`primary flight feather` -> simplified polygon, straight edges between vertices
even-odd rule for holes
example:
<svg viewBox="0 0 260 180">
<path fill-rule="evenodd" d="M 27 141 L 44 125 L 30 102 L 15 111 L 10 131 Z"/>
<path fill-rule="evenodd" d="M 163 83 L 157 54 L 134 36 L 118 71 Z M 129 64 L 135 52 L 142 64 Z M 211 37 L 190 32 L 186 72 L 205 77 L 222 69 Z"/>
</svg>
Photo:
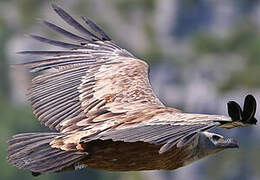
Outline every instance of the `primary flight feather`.
<svg viewBox="0 0 260 180">
<path fill-rule="evenodd" d="M 64 51 L 22 51 L 21 54 L 30 54 L 37 57 L 45 57 L 40 60 L 21 64 L 29 69 L 31 73 L 35 74 L 29 91 L 28 98 L 32 105 L 33 112 L 42 124 L 58 132 L 52 133 L 27 133 L 15 135 L 9 140 L 8 157 L 9 162 L 19 168 L 29 169 L 35 176 L 41 173 L 56 172 L 77 169 L 85 167 L 115 171 L 166 169 L 170 170 L 182 167 L 192 162 L 225 149 L 238 147 L 237 141 L 207 131 L 215 127 L 230 128 L 254 124 L 258 121 L 254 117 L 256 109 L 256 101 L 252 95 L 246 96 L 243 111 L 235 101 L 228 102 L 228 110 L 229 116 L 185 113 L 177 109 L 164 106 L 154 93 L 148 79 L 148 65 L 124 49 L 120 48 L 104 31 L 88 18 L 82 17 L 86 27 L 79 23 L 61 8 L 53 4 L 54 11 L 67 23 L 79 32 L 81 36 L 72 33 L 48 21 L 43 21 L 44 25 L 72 40 L 72 42 L 62 42 L 31 34 L 32 38 L 41 42 L 64 48 Z"/>
</svg>

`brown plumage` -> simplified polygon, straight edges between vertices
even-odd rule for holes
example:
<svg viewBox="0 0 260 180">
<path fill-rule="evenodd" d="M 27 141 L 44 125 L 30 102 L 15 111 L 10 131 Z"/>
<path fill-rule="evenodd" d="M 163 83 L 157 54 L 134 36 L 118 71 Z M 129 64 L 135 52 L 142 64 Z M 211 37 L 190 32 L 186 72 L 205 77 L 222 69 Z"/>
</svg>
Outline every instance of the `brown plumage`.
<svg viewBox="0 0 260 180">
<path fill-rule="evenodd" d="M 33 111 L 42 124 L 57 131 L 56 133 L 28 133 L 15 135 L 9 142 L 8 157 L 9 162 L 17 167 L 31 170 L 34 175 L 50 172 L 56 172 L 84 167 L 116 171 L 165 169 L 172 170 L 186 165 L 192 162 L 227 148 L 239 147 L 236 141 L 207 131 L 215 127 L 228 128 L 253 124 L 257 122 L 254 117 L 256 109 L 256 101 L 252 95 L 247 95 L 243 111 L 238 104 L 232 101 L 228 103 L 228 108 L 230 117 L 218 115 L 196 114 L 185 113 L 177 109 L 164 106 L 154 94 L 148 79 L 148 65 L 124 49 L 120 48 L 103 30 L 86 17 L 82 18 L 90 30 L 86 28 L 73 19 L 69 14 L 55 4 L 53 10 L 65 21 L 81 33 L 83 37 L 69 32 L 56 25 L 49 22 L 43 21 L 46 26 L 74 41 L 74 43 L 68 43 L 52 40 L 31 34 L 32 39 L 67 49 L 63 51 L 24 51 L 19 53 L 32 55 L 46 58 L 21 65 L 29 68 L 31 73 L 35 73 L 28 97 L 32 105 Z M 54 71 L 45 71 L 50 69 Z"/>
</svg>

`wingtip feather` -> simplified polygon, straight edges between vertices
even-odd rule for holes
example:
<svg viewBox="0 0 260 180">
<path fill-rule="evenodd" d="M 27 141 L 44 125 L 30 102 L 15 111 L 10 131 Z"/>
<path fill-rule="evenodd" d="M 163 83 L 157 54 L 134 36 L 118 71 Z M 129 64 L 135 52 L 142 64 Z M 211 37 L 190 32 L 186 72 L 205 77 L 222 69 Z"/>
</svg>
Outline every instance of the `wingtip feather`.
<svg viewBox="0 0 260 180">
<path fill-rule="evenodd" d="M 51 3 L 51 5 L 54 11 L 55 9 L 55 11 L 61 9 L 56 3 Z"/>
</svg>

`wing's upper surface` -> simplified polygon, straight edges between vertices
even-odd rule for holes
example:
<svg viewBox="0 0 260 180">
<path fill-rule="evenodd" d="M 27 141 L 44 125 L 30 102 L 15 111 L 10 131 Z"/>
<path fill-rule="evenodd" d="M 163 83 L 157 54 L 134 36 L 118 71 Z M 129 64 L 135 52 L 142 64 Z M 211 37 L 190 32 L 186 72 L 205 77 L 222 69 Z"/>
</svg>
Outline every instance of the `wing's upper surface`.
<svg viewBox="0 0 260 180">
<path fill-rule="evenodd" d="M 56 5 L 53 5 L 55 12 L 65 21 L 70 25 L 83 34 L 83 37 L 74 34 L 56 25 L 46 21 L 42 22 L 53 30 L 64 35 L 68 38 L 74 40 L 74 43 L 67 43 L 49 39 L 31 34 L 32 39 L 67 49 L 63 51 L 23 51 L 22 54 L 29 54 L 37 56 L 43 56 L 44 59 L 23 64 L 28 67 L 32 73 L 39 72 L 43 73 L 33 78 L 31 87 L 29 93 L 29 97 L 35 114 L 41 122 L 50 128 L 65 132 L 82 129 L 84 127 L 88 126 L 90 122 L 94 123 L 109 120 L 138 109 L 142 109 L 146 107 L 163 106 L 154 94 L 148 79 L 148 65 L 144 62 L 136 58 L 129 52 L 121 48 L 112 41 L 108 35 L 89 19 L 83 17 L 83 19 L 90 30 L 81 25 L 62 9 Z M 55 71 L 43 71 L 48 69 L 52 69 Z"/>
</svg>

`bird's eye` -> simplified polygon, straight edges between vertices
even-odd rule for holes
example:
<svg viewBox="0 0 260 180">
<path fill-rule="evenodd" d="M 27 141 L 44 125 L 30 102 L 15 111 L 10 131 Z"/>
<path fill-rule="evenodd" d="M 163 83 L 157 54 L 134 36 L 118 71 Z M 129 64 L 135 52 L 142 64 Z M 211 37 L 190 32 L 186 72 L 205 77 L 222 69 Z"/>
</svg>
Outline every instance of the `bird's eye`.
<svg viewBox="0 0 260 180">
<path fill-rule="evenodd" d="M 218 141 L 221 137 L 216 135 L 213 135 L 212 138 L 214 141 Z"/>
</svg>

